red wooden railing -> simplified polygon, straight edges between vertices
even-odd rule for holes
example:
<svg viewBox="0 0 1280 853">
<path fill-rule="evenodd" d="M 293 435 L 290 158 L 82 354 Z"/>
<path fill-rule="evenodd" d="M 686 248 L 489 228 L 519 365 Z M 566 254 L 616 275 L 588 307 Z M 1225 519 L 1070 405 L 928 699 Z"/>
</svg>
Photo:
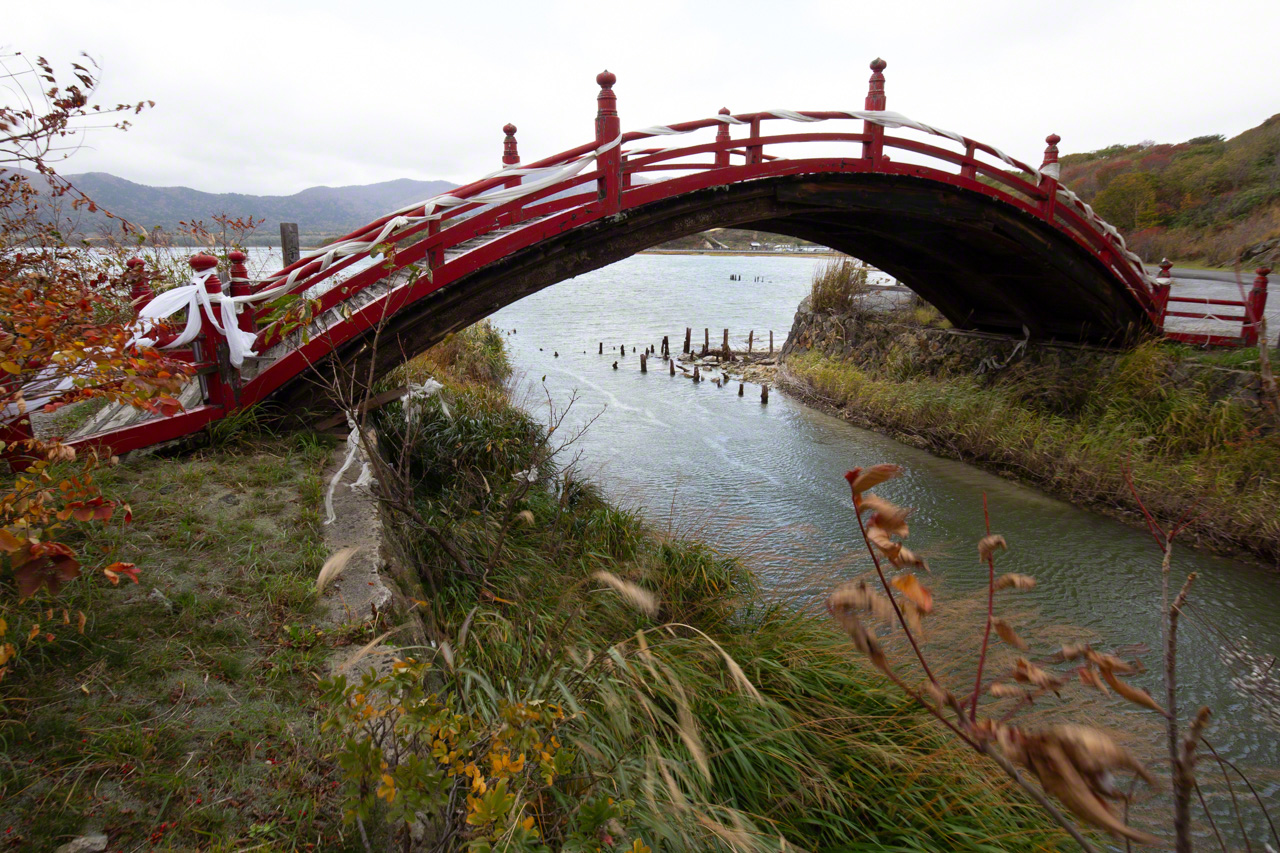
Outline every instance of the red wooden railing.
<svg viewBox="0 0 1280 853">
<path fill-rule="evenodd" d="M 1200 345 L 1249 347 L 1257 345 L 1267 300 L 1268 279 L 1271 269 L 1267 267 L 1256 268 L 1252 289 L 1241 299 L 1220 299 L 1171 295 L 1172 275 L 1171 271 L 1172 263 L 1166 259 L 1160 263 L 1160 273 L 1155 283 L 1154 290 L 1159 311 L 1160 327 L 1165 337 L 1178 341 Z M 1185 318 L 1241 324 L 1240 335 L 1227 335 L 1203 331 L 1181 331 L 1168 329 L 1166 321 L 1170 317 Z M 1170 305 L 1195 305 L 1204 306 L 1206 310 L 1170 310 Z M 1238 309 L 1240 313 L 1221 313 L 1223 308 Z"/>
</svg>

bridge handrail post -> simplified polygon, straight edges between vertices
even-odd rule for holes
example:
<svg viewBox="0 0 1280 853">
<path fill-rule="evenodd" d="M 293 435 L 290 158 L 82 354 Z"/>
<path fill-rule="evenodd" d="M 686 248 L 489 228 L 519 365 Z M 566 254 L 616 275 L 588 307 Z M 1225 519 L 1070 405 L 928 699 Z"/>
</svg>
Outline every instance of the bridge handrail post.
<svg viewBox="0 0 1280 853">
<path fill-rule="evenodd" d="M 1265 266 L 1255 269 L 1255 279 L 1246 300 L 1246 316 L 1242 333 L 1242 341 L 1245 346 L 1254 346 L 1258 344 L 1260 322 L 1264 315 L 1267 299 L 1268 279 L 1271 269 Z"/>
<path fill-rule="evenodd" d="M 888 66 L 884 59 L 878 58 L 870 62 L 871 74 L 864 109 L 868 111 L 882 111 L 886 110 L 885 78 L 882 71 Z M 864 134 L 869 138 L 863 144 L 862 158 L 877 165 L 882 161 L 883 151 L 884 126 L 870 121 L 864 121 Z"/>
<path fill-rule="evenodd" d="M 962 164 L 960 173 L 961 177 L 973 180 L 977 180 L 977 173 L 975 161 L 976 144 L 971 140 L 966 143 L 965 158 L 965 162 Z"/>
<path fill-rule="evenodd" d="M 1061 166 L 1057 160 L 1057 144 L 1063 140 L 1057 133 L 1051 133 L 1043 139 L 1049 144 L 1044 149 L 1044 160 L 1041 164 L 1041 179 L 1038 186 L 1044 194 L 1041 204 L 1041 215 L 1051 223 L 1053 222 L 1053 210 L 1057 205 L 1057 179 L 1061 173 Z"/>
<path fill-rule="evenodd" d="M 224 338 L 215 324 L 221 320 L 202 308 L 204 314 L 200 336 L 193 342 L 196 362 L 213 362 L 217 368 L 212 372 L 202 373 L 201 379 L 204 401 L 207 405 L 226 407 L 228 396 L 224 378 L 224 366 L 227 362 L 227 346 Z M 217 258 L 206 254 L 198 254 L 189 259 L 189 265 L 197 274 L 212 270 L 203 284 L 211 305 L 216 309 L 222 293 L 222 284 L 216 272 Z"/>
<path fill-rule="evenodd" d="M 1040 203 L 1040 211 L 1043 217 L 1050 223 L 1054 222 L 1060 171 L 1058 143 L 1062 140 L 1058 134 L 1051 134 L 1046 137 L 1047 144 L 1041 168 L 1041 176 L 1039 187 L 1045 196 Z"/>
<path fill-rule="evenodd" d="M 444 250 L 438 242 L 436 245 L 427 250 L 427 258 L 428 270 L 435 270 L 444 264 Z M 439 234 L 441 230 L 441 223 L 439 219 L 433 219 L 428 221 L 427 236 L 429 240 Z"/>
<path fill-rule="evenodd" d="M 247 255 L 243 252 L 237 250 L 229 253 L 228 258 L 231 264 L 230 269 L 230 295 L 234 297 L 247 296 L 253 292 L 253 286 L 249 279 L 246 263 Z M 236 311 L 238 329 L 248 332 L 256 332 L 256 312 L 250 303 L 237 304 Z"/>
<path fill-rule="evenodd" d="M 1166 317 L 1173 279 L 1171 271 L 1172 262 L 1166 258 L 1160 262 L 1160 271 L 1155 280 L 1153 288 L 1153 301 L 1158 317 L 1158 325 L 1162 333 L 1165 329 Z"/>
<path fill-rule="evenodd" d="M 759 144 L 747 144 L 746 149 L 746 163 L 749 165 L 755 165 L 763 162 L 763 146 Z M 758 116 L 751 118 L 749 128 L 750 128 L 749 141 L 759 140 L 761 136 L 761 120 Z"/>
<path fill-rule="evenodd" d="M 714 163 L 717 168 L 729 166 L 730 160 L 729 145 L 731 141 L 730 129 L 728 122 L 722 122 L 716 133 L 716 142 L 718 147 L 715 153 Z M 718 114 L 724 116 L 731 115 L 730 110 L 726 107 L 719 110 Z"/>
<path fill-rule="evenodd" d="M 154 298 L 154 291 L 150 284 L 150 273 L 146 270 L 144 260 L 133 256 L 126 263 L 125 279 L 130 285 L 130 302 L 136 315 L 142 306 Z"/>
<path fill-rule="evenodd" d="M 511 123 L 507 123 L 503 128 L 504 138 L 502 162 L 504 167 L 511 167 L 518 166 L 520 162 L 517 139 L 516 140 L 517 127 Z M 512 210 L 507 218 L 512 225 L 522 220 L 522 207 L 517 203 Z M 505 188 L 519 187 L 523 179 L 519 176 L 514 176 L 502 182 Z"/>
<path fill-rule="evenodd" d="M 596 81 L 601 87 L 597 97 L 597 114 L 595 124 L 596 145 L 598 149 L 619 139 L 621 131 L 620 120 L 616 108 L 617 100 L 612 88 L 617 76 L 606 70 L 597 75 Z M 621 208 L 621 189 L 620 185 L 621 157 L 620 145 L 615 145 L 607 151 L 598 155 L 596 164 L 600 174 L 597 182 L 598 194 L 605 215 L 617 214 Z"/>
</svg>

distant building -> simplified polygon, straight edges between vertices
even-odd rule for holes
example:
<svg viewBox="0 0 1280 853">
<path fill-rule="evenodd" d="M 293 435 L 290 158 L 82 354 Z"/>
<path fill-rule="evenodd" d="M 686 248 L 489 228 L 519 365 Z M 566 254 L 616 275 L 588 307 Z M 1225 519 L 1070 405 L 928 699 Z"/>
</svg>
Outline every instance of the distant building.
<svg viewBox="0 0 1280 853">
<path fill-rule="evenodd" d="M 762 244 L 760 242 L 752 241 L 750 244 L 750 249 L 757 250 L 762 248 Z"/>
</svg>

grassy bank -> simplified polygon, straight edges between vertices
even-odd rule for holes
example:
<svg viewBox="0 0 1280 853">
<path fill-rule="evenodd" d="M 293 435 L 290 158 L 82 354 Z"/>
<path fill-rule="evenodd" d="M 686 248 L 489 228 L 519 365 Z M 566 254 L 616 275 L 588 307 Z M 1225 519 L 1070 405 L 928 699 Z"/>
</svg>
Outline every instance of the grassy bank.
<svg viewBox="0 0 1280 853">
<path fill-rule="evenodd" d="M 390 490 L 388 513 L 407 569 L 404 594 L 418 603 L 428 646 L 397 649 L 400 663 L 353 686 L 336 683 L 331 695 L 347 699 L 334 721 L 351 739 L 342 760 L 350 775 L 348 808 L 372 831 L 386 817 L 420 849 L 631 850 L 780 849 L 907 850 L 1056 850 L 1070 846 L 1023 800 L 891 691 L 828 620 L 762 603 L 751 574 L 740 562 L 699 543 L 660 535 L 634 514 L 610 504 L 566 462 L 573 450 L 554 415 L 549 431 L 491 385 L 462 382 L 455 374 L 436 397 L 384 410 L 379 421 L 383 455 L 394 464 L 379 477 Z"/>
<path fill-rule="evenodd" d="M 316 680 L 333 648 L 363 641 L 363 632 L 316 628 L 324 619 L 314 591 L 316 573 L 325 557 L 319 515 L 322 470 L 331 448 L 311 438 L 256 435 L 251 442 L 209 449 L 181 458 L 148 458 L 103 472 L 104 491 L 133 505 L 132 524 L 113 523 L 82 543 L 82 551 L 137 563 L 140 583 L 111 587 L 89 575 L 66 585 L 56 599 L 36 599 L 21 606 L 21 635 L 40 622 L 57 636 L 30 641 L 16 670 L 3 681 L 0 726 L 0 849 L 50 851 L 80 834 L 104 833 L 113 850 L 358 849 L 341 823 L 337 774 L 318 730 L 322 707 Z M 82 634 L 73 630 L 77 610 L 88 616 Z"/>
<path fill-rule="evenodd" d="M 1123 478 L 1130 470 L 1140 495 L 1157 517 L 1177 518 L 1200 502 L 1189 535 L 1212 547 L 1247 550 L 1269 561 L 1280 561 L 1280 437 L 1264 412 L 1211 392 L 1212 372 L 1188 369 L 1189 351 L 1154 341 L 1122 354 L 1092 358 L 1028 358 L 995 372 L 975 373 L 972 359 L 933 349 L 912 327 L 872 324 L 863 329 L 848 357 L 832 358 L 816 348 L 789 356 L 785 370 L 793 389 L 836 407 L 851 421 L 902 437 L 930 450 L 1005 472 L 1084 505 L 1137 513 L 1137 507 Z M 1233 353 L 1229 359 L 1247 359 L 1248 353 Z"/>
</svg>

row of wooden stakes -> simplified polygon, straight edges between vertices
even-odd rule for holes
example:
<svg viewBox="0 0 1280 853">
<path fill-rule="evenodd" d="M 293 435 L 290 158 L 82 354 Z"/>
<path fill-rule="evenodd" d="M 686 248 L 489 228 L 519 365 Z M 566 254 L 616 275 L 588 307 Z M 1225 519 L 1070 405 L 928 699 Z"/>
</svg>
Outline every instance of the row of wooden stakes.
<svg viewBox="0 0 1280 853">
<path fill-rule="evenodd" d="M 669 351 L 668 339 L 665 335 L 663 339 L 661 357 L 668 362 L 670 375 L 674 377 L 676 373 L 677 365 L 676 359 L 671 357 Z M 701 375 L 699 365 L 695 364 L 691 373 L 684 365 L 679 365 L 680 371 L 697 383 L 704 381 Z M 653 346 L 640 353 L 640 373 L 648 373 L 648 356 L 655 354 Z M 718 377 L 712 380 L 717 387 L 726 387 L 730 384 L 727 372 L 723 377 Z M 768 384 L 761 384 L 761 403 L 768 404 L 769 388 Z M 739 382 L 738 396 L 745 396 L 745 382 Z M 626 352 L 626 345 L 620 345 L 620 352 L 625 358 Z M 611 366 L 614 370 L 618 369 L 619 362 L 615 360 Z M 603 355 L 603 342 L 599 343 L 599 354 Z M 727 329 L 726 331 L 726 352 L 727 350 Z M 772 345 L 772 332 L 770 335 Z"/>
</svg>

